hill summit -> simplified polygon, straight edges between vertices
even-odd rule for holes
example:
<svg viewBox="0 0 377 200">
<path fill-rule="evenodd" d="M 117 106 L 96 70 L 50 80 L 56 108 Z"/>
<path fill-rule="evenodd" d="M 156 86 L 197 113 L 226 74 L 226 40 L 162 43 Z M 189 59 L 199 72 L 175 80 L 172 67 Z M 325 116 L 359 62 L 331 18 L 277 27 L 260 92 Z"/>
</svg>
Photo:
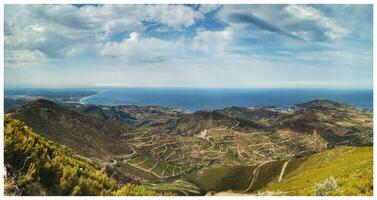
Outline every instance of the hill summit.
<svg viewBox="0 0 377 200">
<path fill-rule="evenodd" d="M 299 104 L 297 104 L 298 107 L 307 108 L 333 108 L 331 109 L 340 108 L 353 109 L 355 108 L 350 105 L 345 103 L 341 103 L 334 101 L 326 99 L 318 99 Z"/>
</svg>

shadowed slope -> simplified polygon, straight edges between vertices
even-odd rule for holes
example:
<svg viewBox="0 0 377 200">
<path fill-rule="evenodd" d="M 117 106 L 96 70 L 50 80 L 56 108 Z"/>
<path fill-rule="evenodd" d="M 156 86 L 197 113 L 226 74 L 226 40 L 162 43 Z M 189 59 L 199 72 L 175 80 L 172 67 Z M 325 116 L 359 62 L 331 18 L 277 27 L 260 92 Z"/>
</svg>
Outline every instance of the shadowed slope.
<svg viewBox="0 0 377 200">
<path fill-rule="evenodd" d="M 124 142 L 118 141 L 117 139 L 123 132 L 128 132 L 130 128 L 124 125 L 95 118 L 83 115 L 79 113 L 65 108 L 49 100 L 39 99 L 17 108 L 9 112 L 12 117 L 21 120 L 38 133 L 60 144 L 66 145 L 72 148 L 79 153 L 86 156 L 103 158 L 108 154 L 123 154 L 132 152 L 128 145 Z"/>
</svg>

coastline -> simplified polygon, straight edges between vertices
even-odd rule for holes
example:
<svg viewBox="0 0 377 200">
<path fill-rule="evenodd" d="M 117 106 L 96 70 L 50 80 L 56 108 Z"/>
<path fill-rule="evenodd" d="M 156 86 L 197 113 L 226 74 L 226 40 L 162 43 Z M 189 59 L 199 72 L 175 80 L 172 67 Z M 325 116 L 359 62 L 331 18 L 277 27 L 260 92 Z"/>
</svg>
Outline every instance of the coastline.
<svg viewBox="0 0 377 200">
<path fill-rule="evenodd" d="M 82 98 L 80 98 L 78 103 L 83 105 L 87 104 L 83 101 L 86 100 L 88 98 L 98 94 L 99 93 L 94 93 L 96 94 L 92 94 L 88 96 L 86 96 Z"/>
<path fill-rule="evenodd" d="M 243 107 L 250 107 L 254 106 L 261 107 L 267 107 L 272 106 L 282 108 L 293 107 L 297 104 L 316 99 L 327 99 L 351 105 L 360 110 L 373 108 L 372 95 L 372 91 L 347 91 L 335 92 L 332 90 L 317 91 L 319 90 L 300 90 L 299 92 L 290 90 L 277 90 L 257 91 L 253 90 L 243 91 L 238 91 L 198 90 L 194 89 L 182 91 L 178 89 L 174 90 L 156 89 L 134 89 L 120 89 L 106 90 L 106 92 L 98 92 L 95 101 L 89 101 L 94 104 L 111 106 L 118 105 L 156 105 L 168 108 L 177 108 L 189 113 L 202 110 L 210 110 L 223 109 L 230 106 Z M 80 104 L 87 104 L 88 99 L 91 95 L 80 99 Z"/>
</svg>

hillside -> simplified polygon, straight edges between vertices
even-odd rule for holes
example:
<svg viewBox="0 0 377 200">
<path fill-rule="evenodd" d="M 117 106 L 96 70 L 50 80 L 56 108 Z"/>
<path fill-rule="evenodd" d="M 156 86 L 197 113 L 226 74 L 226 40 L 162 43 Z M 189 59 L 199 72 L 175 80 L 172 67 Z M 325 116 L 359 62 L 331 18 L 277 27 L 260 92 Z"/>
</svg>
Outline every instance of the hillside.
<svg viewBox="0 0 377 200">
<path fill-rule="evenodd" d="M 279 191 L 287 195 L 344 195 L 348 196 L 359 195 L 373 195 L 373 147 L 339 147 L 334 149 L 315 154 L 310 156 L 301 162 L 296 170 L 294 170 L 285 174 L 281 182 L 274 182 L 263 188 L 262 192 L 275 192 Z M 337 185 L 337 187 L 329 188 L 326 192 L 326 186 L 319 185 L 327 181 L 333 184 L 331 185 Z M 287 169 L 289 172 L 289 168 L 294 165 L 288 164 Z"/>
<path fill-rule="evenodd" d="M 311 156 L 341 146 L 371 146 L 373 141 L 373 124 L 371 112 L 364 112 L 351 107 L 339 106 L 335 103 L 303 107 L 231 107 L 220 110 L 185 113 L 172 109 L 166 109 L 155 106 L 85 106 L 85 111 L 72 110 L 47 100 L 37 100 L 11 110 L 7 115 L 22 121 L 40 135 L 60 144 L 72 149 L 77 155 L 92 159 L 104 166 L 104 172 L 121 184 L 130 183 L 139 184 L 148 189 L 161 192 L 172 192 L 182 195 L 194 195 L 231 190 L 251 194 L 263 191 L 278 179 L 282 168 L 286 166 L 286 175 L 299 169 L 301 163 Z M 123 121 L 119 119 L 135 119 L 136 121 Z M 279 191 L 271 190 L 275 195 Z"/>
<path fill-rule="evenodd" d="M 317 99 L 311 101 L 299 104 L 297 104 L 298 107 L 303 108 L 307 108 L 328 109 L 354 109 L 352 106 L 344 103 L 340 103 L 338 102 L 325 99 Z"/>
<path fill-rule="evenodd" d="M 114 122 L 107 121 L 84 115 L 61 106 L 49 100 L 38 99 L 9 111 L 9 115 L 16 119 L 20 120 L 40 134 L 60 144 L 69 146 L 70 147 L 82 155 L 92 157 L 103 158 L 111 154 L 122 154 L 133 153 L 127 143 L 118 140 L 119 136 L 124 133 L 131 131 L 130 127 Z"/>
<path fill-rule="evenodd" d="M 222 110 L 206 111 L 199 111 L 192 113 L 182 115 L 158 127 L 161 131 L 181 135 L 195 135 L 207 130 L 222 127 L 226 129 L 231 129 L 235 131 L 248 133 L 257 132 L 265 132 L 278 133 L 283 131 L 289 133 L 290 137 L 296 133 L 304 134 L 308 136 L 315 135 L 321 140 L 331 145 L 339 145 L 350 144 L 363 145 L 372 143 L 372 113 L 364 112 L 360 111 L 353 107 L 348 105 L 328 100 L 316 100 L 300 104 L 296 107 L 281 108 L 277 107 L 252 107 L 248 108 L 242 107 L 229 107 Z"/>
<path fill-rule="evenodd" d="M 250 131 L 248 132 L 264 131 L 264 127 L 257 122 L 240 118 L 234 118 L 216 110 L 214 111 L 199 111 L 192 113 L 184 115 L 174 120 L 172 120 L 166 125 L 162 126 L 163 129 L 167 130 L 167 132 L 180 135 L 192 135 L 199 134 L 202 130 L 220 127 L 226 127 L 230 129 L 234 129 L 240 131 Z"/>
<path fill-rule="evenodd" d="M 100 119 L 116 121 L 138 126 L 142 125 L 151 127 L 160 125 L 170 119 L 174 118 L 183 114 L 183 111 L 178 109 L 171 109 L 158 106 L 147 106 L 125 105 L 112 106 L 92 105 L 82 105 L 74 109 L 81 113 L 96 117 Z"/>
<path fill-rule="evenodd" d="M 257 195 L 278 196 L 282 195 L 301 196 L 325 195 L 336 196 L 368 196 L 373 195 L 373 147 L 347 147 L 343 146 L 298 159 L 288 160 L 284 162 L 285 164 L 280 163 L 273 168 L 269 167 L 265 164 L 261 166 L 259 170 L 254 167 L 249 170 L 245 166 L 246 171 L 236 172 L 232 173 L 236 176 L 228 177 L 226 176 L 232 172 L 222 173 L 221 169 L 212 169 L 212 174 L 204 173 L 200 176 L 208 177 L 204 179 L 198 179 L 199 184 L 205 184 L 209 186 L 215 186 L 210 181 L 214 179 L 220 179 L 215 183 L 227 186 L 227 190 L 218 190 L 214 187 L 206 195 Z M 247 183 L 243 177 L 247 175 L 248 171 L 250 171 L 248 182 L 253 182 L 253 186 L 249 190 L 245 189 Z M 240 166 L 236 169 L 243 169 Z M 251 173 L 256 171 L 259 173 Z"/>
<path fill-rule="evenodd" d="M 118 185 L 116 181 L 108 177 L 101 169 L 100 165 L 94 161 L 74 154 L 71 150 L 63 146 L 57 145 L 53 142 L 37 135 L 32 131 L 23 123 L 8 116 L 5 116 L 4 127 L 4 163 L 6 171 L 5 184 L 5 195 L 159 195 L 159 193 L 145 189 L 144 187 L 131 184 L 127 184 L 123 186 Z"/>
<path fill-rule="evenodd" d="M 312 134 L 315 132 L 330 145 L 359 145 L 372 144 L 372 138 L 373 134 L 372 130 L 373 126 L 372 115 L 371 113 L 365 113 L 352 107 L 342 107 L 331 107 L 331 109 L 324 107 L 306 108 L 300 109 L 289 115 L 281 116 L 276 120 L 279 124 L 278 128 L 282 129 L 286 129 L 297 132 L 308 134 Z"/>
</svg>

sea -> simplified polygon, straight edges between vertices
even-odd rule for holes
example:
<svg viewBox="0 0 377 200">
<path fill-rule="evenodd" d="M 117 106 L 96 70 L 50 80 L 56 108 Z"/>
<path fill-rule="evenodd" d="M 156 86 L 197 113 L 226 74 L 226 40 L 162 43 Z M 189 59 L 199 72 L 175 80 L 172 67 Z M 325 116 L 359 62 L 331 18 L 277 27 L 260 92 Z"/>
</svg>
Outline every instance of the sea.
<svg viewBox="0 0 377 200">
<path fill-rule="evenodd" d="M 316 99 L 327 99 L 345 103 L 352 105 L 360 109 L 369 108 L 373 108 L 373 90 L 364 90 L 328 89 L 240 89 L 186 88 L 141 88 L 109 88 L 96 90 L 97 94 L 84 98 L 81 102 L 86 104 L 105 105 L 157 105 L 170 108 L 178 108 L 190 112 L 200 110 L 209 110 L 222 109 L 231 106 L 275 106 L 279 107 L 286 106 L 290 106 Z"/>
</svg>

